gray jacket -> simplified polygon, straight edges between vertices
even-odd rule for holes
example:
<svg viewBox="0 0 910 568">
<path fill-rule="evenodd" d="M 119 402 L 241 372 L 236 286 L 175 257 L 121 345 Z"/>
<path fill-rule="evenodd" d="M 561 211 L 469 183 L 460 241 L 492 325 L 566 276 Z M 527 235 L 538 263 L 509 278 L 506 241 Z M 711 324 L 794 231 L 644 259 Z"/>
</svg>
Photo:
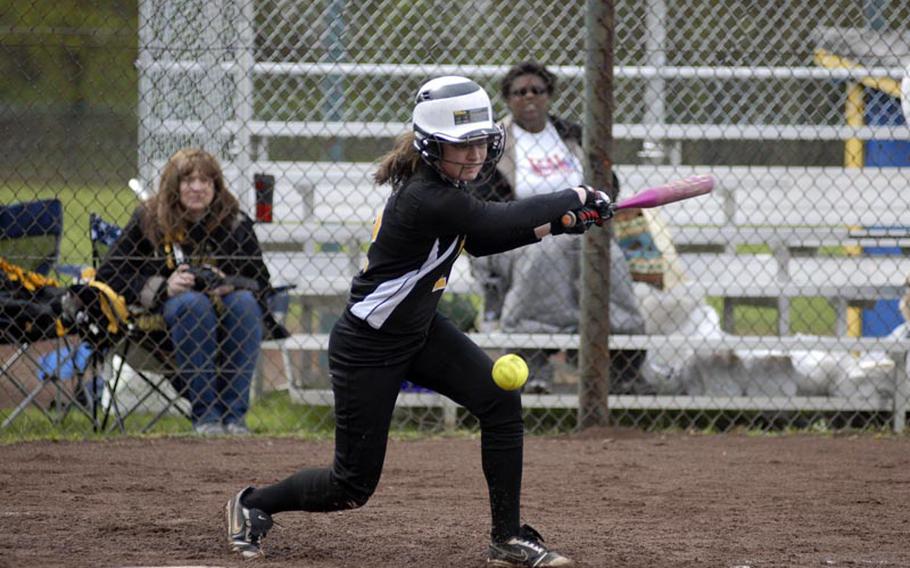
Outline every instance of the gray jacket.
<svg viewBox="0 0 910 568">
<path fill-rule="evenodd" d="M 532 333 L 564 333 L 577 331 L 580 313 L 580 262 L 581 239 L 570 235 L 545 238 L 536 245 L 513 250 L 506 253 L 471 259 L 472 274 L 484 290 L 484 321 L 489 322 L 498 321 L 501 331 Z M 610 303 L 609 310 L 611 331 L 618 334 L 639 334 L 645 332 L 645 325 L 633 288 L 633 283 L 629 268 L 621 249 L 615 242 L 611 243 Z M 514 145 L 508 143 L 491 184 L 478 190 L 479 195 L 489 199 L 513 199 L 511 181 L 515 179 Z M 563 121 L 552 120 L 561 127 L 556 129 L 572 151 L 581 158 L 581 129 Z M 510 140 L 512 120 L 509 115 L 502 123 Z"/>
</svg>

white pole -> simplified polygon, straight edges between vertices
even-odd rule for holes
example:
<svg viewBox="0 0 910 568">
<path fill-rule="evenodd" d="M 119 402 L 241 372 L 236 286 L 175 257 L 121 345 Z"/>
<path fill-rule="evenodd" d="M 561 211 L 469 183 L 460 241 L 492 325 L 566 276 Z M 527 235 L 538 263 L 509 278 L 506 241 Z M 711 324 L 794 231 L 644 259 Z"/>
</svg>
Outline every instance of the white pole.
<svg viewBox="0 0 910 568">
<path fill-rule="evenodd" d="M 666 22 L 667 12 L 665 0 L 648 0 L 645 7 L 645 31 L 646 64 L 650 67 L 661 70 L 666 64 L 665 44 L 666 36 Z M 647 131 L 650 125 L 662 125 L 665 120 L 665 81 L 660 75 L 656 75 L 646 83 L 643 100 L 645 109 L 643 123 Z M 642 141 L 642 149 L 638 154 L 646 163 L 659 164 L 665 160 L 665 152 L 662 139 L 650 135 Z"/>
<path fill-rule="evenodd" d="M 231 184 L 232 190 L 238 197 L 243 208 L 253 216 L 255 212 L 255 190 L 253 186 L 253 177 L 251 153 L 252 136 L 250 124 L 253 119 L 253 68 L 255 61 L 255 34 L 253 25 L 255 14 L 254 2 L 247 0 L 234 0 L 241 4 L 241 16 L 238 28 L 240 50 L 239 59 L 239 73 L 236 77 L 237 87 L 233 106 L 236 110 L 239 126 L 234 139 L 235 152 L 234 159 L 238 174 Z"/>
<path fill-rule="evenodd" d="M 139 15 L 138 38 L 138 92 L 137 115 L 138 124 L 137 133 L 137 163 L 140 186 L 147 188 L 152 187 L 155 178 L 155 174 L 152 160 L 153 153 L 152 143 L 153 121 L 151 99 L 153 95 L 153 87 L 150 74 L 153 73 L 151 48 L 152 36 L 152 20 L 154 12 L 153 0 L 140 0 L 138 7 Z"/>
</svg>

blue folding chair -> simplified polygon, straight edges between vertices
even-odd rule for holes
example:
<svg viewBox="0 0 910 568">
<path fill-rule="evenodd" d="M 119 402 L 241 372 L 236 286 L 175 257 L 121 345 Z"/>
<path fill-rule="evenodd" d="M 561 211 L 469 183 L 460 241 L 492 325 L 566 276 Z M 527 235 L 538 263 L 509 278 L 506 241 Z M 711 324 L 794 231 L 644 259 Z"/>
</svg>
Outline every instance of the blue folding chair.
<svg viewBox="0 0 910 568">
<path fill-rule="evenodd" d="M 0 206 L 0 255 L 10 262 L 30 271 L 43 275 L 49 275 L 58 261 L 63 229 L 63 205 L 58 199 L 50 199 Z"/>
<path fill-rule="evenodd" d="M 63 230 L 63 207 L 58 199 L 50 199 L 0 206 L 0 258 L 4 260 L 3 285 L 0 296 L 0 343 L 12 350 L 0 364 L 0 385 L 4 385 L 4 404 L 22 399 L 9 413 L 0 408 L 0 414 L 5 416 L 0 428 L 7 428 L 28 406 L 34 406 L 55 425 L 61 423 L 72 408 L 92 416 L 82 389 L 82 376 L 75 373 L 64 379 L 62 373 L 55 372 L 71 363 L 69 356 L 58 358 L 50 365 L 50 358 L 37 356 L 36 342 L 55 341 L 59 350 L 74 353 L 68 346 L 69 340 L 61 323 L 61 299 L 66 290 L 50 277 L 57 266 Z M 39 397 L 50 384 L 55 387 L 53 400 L 49 406 Z"/>
<path fill-rule="evenodd" d="M 122 234 L 122 228 L 118 225 L 106 221 L 95 213 L 90 213 L 90 238 L 92 250 L 92 258 L 93 268 L 97 269 L 101 261 L 108 251 Z"/>
</svg>

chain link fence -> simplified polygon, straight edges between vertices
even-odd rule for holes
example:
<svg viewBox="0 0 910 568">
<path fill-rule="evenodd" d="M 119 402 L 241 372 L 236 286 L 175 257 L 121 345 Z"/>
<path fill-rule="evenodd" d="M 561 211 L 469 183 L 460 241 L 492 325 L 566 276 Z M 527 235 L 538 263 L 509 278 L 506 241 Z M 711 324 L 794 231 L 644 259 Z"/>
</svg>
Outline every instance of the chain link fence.
<svg viewBox="0 0 910 568">
<path fill-rule="evenodd" d="M 903 428 L 910 397 L 905 365 L 907 338 L 898 304 L 910 271 L 910 198 L 907 189 L 910 137 L 901 109 L 900 82 L 910 55 L 910 7 L 888 0 L 746 2 L 734 0 L 645 0 L 615 3 L 612 92 L 589 89 L 586 3 L 409 1 L 143 0 L 118 12 L 99 2 L 86 9 L 21 1 L 0 17 L 0 62 L 10 80 L 0 91 L 5 132 L 0 160 L 3 205 L 58 198 L 63 206 L 56 276 L 62 289 L 78 281 L 74 274 L 101 256 L 88 231 L 91 213 L 122 228 L 142 198 L 156 194 L 165 163 L 181 147 L 202 147 L 220 160 L 227 185 L 252 219 L 276 293 L 269 304 L 291 333 L 290 339 L 265 341 L 250 391 L 249 427 L 261 431 L 331 428 L 332 398 L 325 351 L 332 324 L 344 308 L 351 278 L 364 264 L 373 219 L 390 192 L 371 183 L 375 162 L 408 127 L 414 92 L 430 77 L 456 73 L 473 78 L 490 93 L 497 117 L 510 117 L 521 129 L 520 105 L 537 107 L 590 133 L 590 108 L 607 108 L 613 117 L 609 159 L 622 199 L 643 189 L 692 175 L 714 175 L 713 194 L 651 210 L 625 210 L 611 224 L 611 241 L 560 236 L 496 258 L 459 258 L 439 308 L 492 355 L 520 352 L 532 367 L 525 393 L 526 425 L 534 432 L 563 431 L 592 421 L 582 393 L 610 392 L 595 402 L 596 420 L 645 428 Z M 84 425 L 186 429 L 191 406 L 172 391 L 173 380 L 107 354 L 78 361 L 59 356 L 59 339 L 40 338 L 22 355 L 23 336 L 4 338 L 0 415 L 8 431 Z M 516 136 L 514 192 L 519 198 L 528 185 L 522 175 L 591 171 L 590 154 L 572 153 L 565 130 L 558 131 L 557 155 L 533 146 L 523 127 Z M 463 409 L 407 381 L 398 400 L 397 426 L 436 430 L 477 426 Z M 505 82 L 510 67 L 523 61 L 540 61 L 554 77 L 549 95 L 529 88 L 540 76 L 529 72 Z M 30 267 L 15 240 L 4 216 L 3 258 Z M 609 339 L 578 331 L 585 321 L 611 324 Z M 80 389 L 80 371 L 90 378 L 94 366 L 105 385 Z M 590 364 L 609 341 L 609 364 Z M 609 249 L 609 275 L 595 268 Z M 232 400 L 247 393 L 227 385 Z"/>
</svg>

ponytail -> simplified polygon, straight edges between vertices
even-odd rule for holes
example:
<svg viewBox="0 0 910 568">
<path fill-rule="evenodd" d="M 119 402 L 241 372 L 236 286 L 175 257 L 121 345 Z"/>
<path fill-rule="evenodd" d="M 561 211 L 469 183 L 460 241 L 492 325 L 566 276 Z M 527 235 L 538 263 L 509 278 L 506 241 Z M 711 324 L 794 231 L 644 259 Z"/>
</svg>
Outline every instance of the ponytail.
<svg viewBox="0 0 910 568">
<path fill-rule="evenodd" d="M 421 156 L 414 147 L 415 136 L 411 130 L 397 137 L 392 150 L 380 158 L 378 167 L 373 178 L 376 185 L 390 184 L 395 191 L 416 171 Z"/>
</svg>

